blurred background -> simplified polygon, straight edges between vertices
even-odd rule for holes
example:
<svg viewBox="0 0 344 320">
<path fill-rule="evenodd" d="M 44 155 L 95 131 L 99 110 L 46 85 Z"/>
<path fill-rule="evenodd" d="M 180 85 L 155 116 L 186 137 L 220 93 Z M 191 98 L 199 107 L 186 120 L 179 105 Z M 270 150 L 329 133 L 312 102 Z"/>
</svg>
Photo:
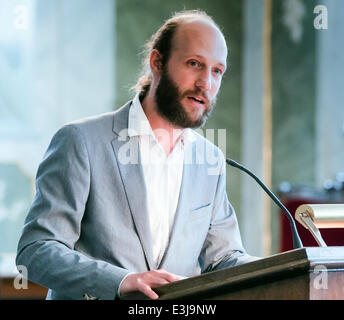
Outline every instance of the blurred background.
<svg viewBox="0 0 344 320">
<path fill-rule="evenodd" d="M 298 205 L 304 203 L 344 203 L 344 95 L 343 84 L 344 62 L 344 0 L 183 0 L 99 0 L 0 0 L 0 298 L 42 298 L 47 290 L 31 283 L 28 290 L 14 290 L 13 281 L 17 274 L 14 260 L 18 241 L 24 221 L 35 192 L 35 177 L 38 166 L 55 131 L 67 122 L 84 117 L 114 110 L 133 97 L 128 89 L 135 83 L 140 71 L 143 45 L 157 29 L 173 12 L 185 9 L 204 9 L 221 27 L 229 47 L 228 70 L 223 81 L 216 108 L 204 129 L 226 129 L 226 145 L 221 147 L 227 157 L 237 160 L 257 174 L 280 198 L 293 215 Z M 293 249 L 288 223 L 255 182 L 234 168 L 227 168 L 227 189 L 229 197 L 236 210 L 244 244 L 251 255 L 266 256 Z M 321 233 L 329 245 L 344 245 L 344 234 L 339 230 L 325 230 Z M 298 225 L 304 245 L 317 246 L 309 234 Z"/>
</svg>

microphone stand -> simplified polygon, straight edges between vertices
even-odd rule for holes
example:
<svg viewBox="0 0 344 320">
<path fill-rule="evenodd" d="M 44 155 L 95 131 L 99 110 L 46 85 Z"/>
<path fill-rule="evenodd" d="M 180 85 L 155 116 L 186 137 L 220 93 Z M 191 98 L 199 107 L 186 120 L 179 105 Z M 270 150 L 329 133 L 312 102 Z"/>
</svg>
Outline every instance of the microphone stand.
<svg viewBox="0 0 344 320">
<path fill-rule="evenodd" d="M 231 159 L 226 159 L 226 163 L 243 171 L 250 175 L 264 190 L 272 199 L 282 210 L 286 215 L 289 221 L 291 229 L 293 241 L 293 245 L 294 249 L 299 248 L 303 248 L 303 245 L 299 235 L 296 228 L 295 222 L 292 216 L 288 210 L 276 196 L 269 189 L 259 178 L 246 168 L 235 161 Z"/>
</svg>

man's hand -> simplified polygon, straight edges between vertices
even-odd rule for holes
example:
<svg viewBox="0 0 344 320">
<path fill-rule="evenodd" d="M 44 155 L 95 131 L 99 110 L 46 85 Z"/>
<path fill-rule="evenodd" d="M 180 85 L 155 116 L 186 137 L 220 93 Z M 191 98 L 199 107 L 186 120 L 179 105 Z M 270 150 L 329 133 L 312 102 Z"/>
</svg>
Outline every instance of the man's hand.
<svg viewBox="0 0 344 320">
<path fill-rule="evenodd" d="M 181 279 L 181 277 L 168 272 L 162 269 L 154 270 L 141 273 L 132 274 L 128 276 L 122 283 L 120 287 L 120 295 L 128 292 L 135 291 L 140 291 L 151 299 L 158 299 L 159 296 L 152 290 L 152 288 L 170 283 Z"/>
</svg>

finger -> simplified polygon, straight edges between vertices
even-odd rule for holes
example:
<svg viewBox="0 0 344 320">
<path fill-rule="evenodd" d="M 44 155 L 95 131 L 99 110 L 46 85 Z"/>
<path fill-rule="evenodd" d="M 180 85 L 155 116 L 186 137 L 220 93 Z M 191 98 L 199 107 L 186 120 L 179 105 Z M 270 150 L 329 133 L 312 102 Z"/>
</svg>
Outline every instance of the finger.
<svg viewBox="0 0 344 320">
<path fill-rule="evenodd" d="M 151 285 L 151 287 L 155 287 L 167 284 L 171 283 L 170 282 L 163 278 L 155 278 L 149 281 L 149 282 Z"/>
<path fill-rule="evenodd" d="M 139 287 L 139 291 L 140 291 L 150 298 L 151 299 L 155 300 L 159 298 L 159 296 L 153 291 L 149 285 L 143 284 Z"/>
<path fill-rule="evenodd" d="M 143 282 L 143 283 L 156 286 L 161 285 L 168 284 L 169 282 L 169 281 L 165 279 L 165 278 L 162 274 L 158 273 L 153 270 L 146 273 L 142 279 L 138 279 L 138 280 Z"/>
<path fill-rule="evenodd" d="M 176 276 L 176 275 L 163 269 L 156 269 L 158 270 L 153 270 L 153 271 L 163 275 L 171 275 Z"/>
<path fill-rule="evenodd" d="M 154 270 L 163 276 L 167 281 L 172 282 L 180 280 L 180 277 L 174 274 L 168 272 L 162 269 L 157 269 L 159 270 Z"/>
</svg>

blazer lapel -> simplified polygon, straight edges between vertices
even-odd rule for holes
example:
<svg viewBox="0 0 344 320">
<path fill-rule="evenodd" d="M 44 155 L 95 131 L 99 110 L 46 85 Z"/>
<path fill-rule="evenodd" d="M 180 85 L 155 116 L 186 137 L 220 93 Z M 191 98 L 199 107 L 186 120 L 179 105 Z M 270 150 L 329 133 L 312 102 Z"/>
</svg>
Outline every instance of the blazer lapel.
<svg viewBox="0 0 344 320">
<path fill-rule="evenodd" d="M 121 176 L 133 220 L 145 254 L 147 264 L 150 270 L 153 268 L 152 237 L 151 236 L 147 200 L 147 192 L 144 178 L 143 169 L 141 164 L 138 140 L 135 138 L 129 138 L 127 134 L 130 103 L 130 102 L 118 110 L 114 117 L 113 131 L 119 136 L 111 142 L 112 144 Z"/>
<path fill-rule="evenodd" d="M 165 268 L 165 264 L 167 267 L 169 258 L 174 256 L 178 253 L 174 247 L 175 242 L 182 237 L 182 233 L 183 227 L 186 222 L 194 194 L 195 186 L 193 183 L 195 180 L 197 172 L 197 165 L 194 165 L 186 163 L 186 159 L 190 159 L 190 153 L 192 153 L 191 157 L 195 154 L 195 150 L 196 144 L 194 142 L 185 152 L 189 153 L 184 155 L 184 160 L 183 171 L 181 187 L 174 221 L 169 241 L 169 244 L 158 268 Z"/>
</svg>

